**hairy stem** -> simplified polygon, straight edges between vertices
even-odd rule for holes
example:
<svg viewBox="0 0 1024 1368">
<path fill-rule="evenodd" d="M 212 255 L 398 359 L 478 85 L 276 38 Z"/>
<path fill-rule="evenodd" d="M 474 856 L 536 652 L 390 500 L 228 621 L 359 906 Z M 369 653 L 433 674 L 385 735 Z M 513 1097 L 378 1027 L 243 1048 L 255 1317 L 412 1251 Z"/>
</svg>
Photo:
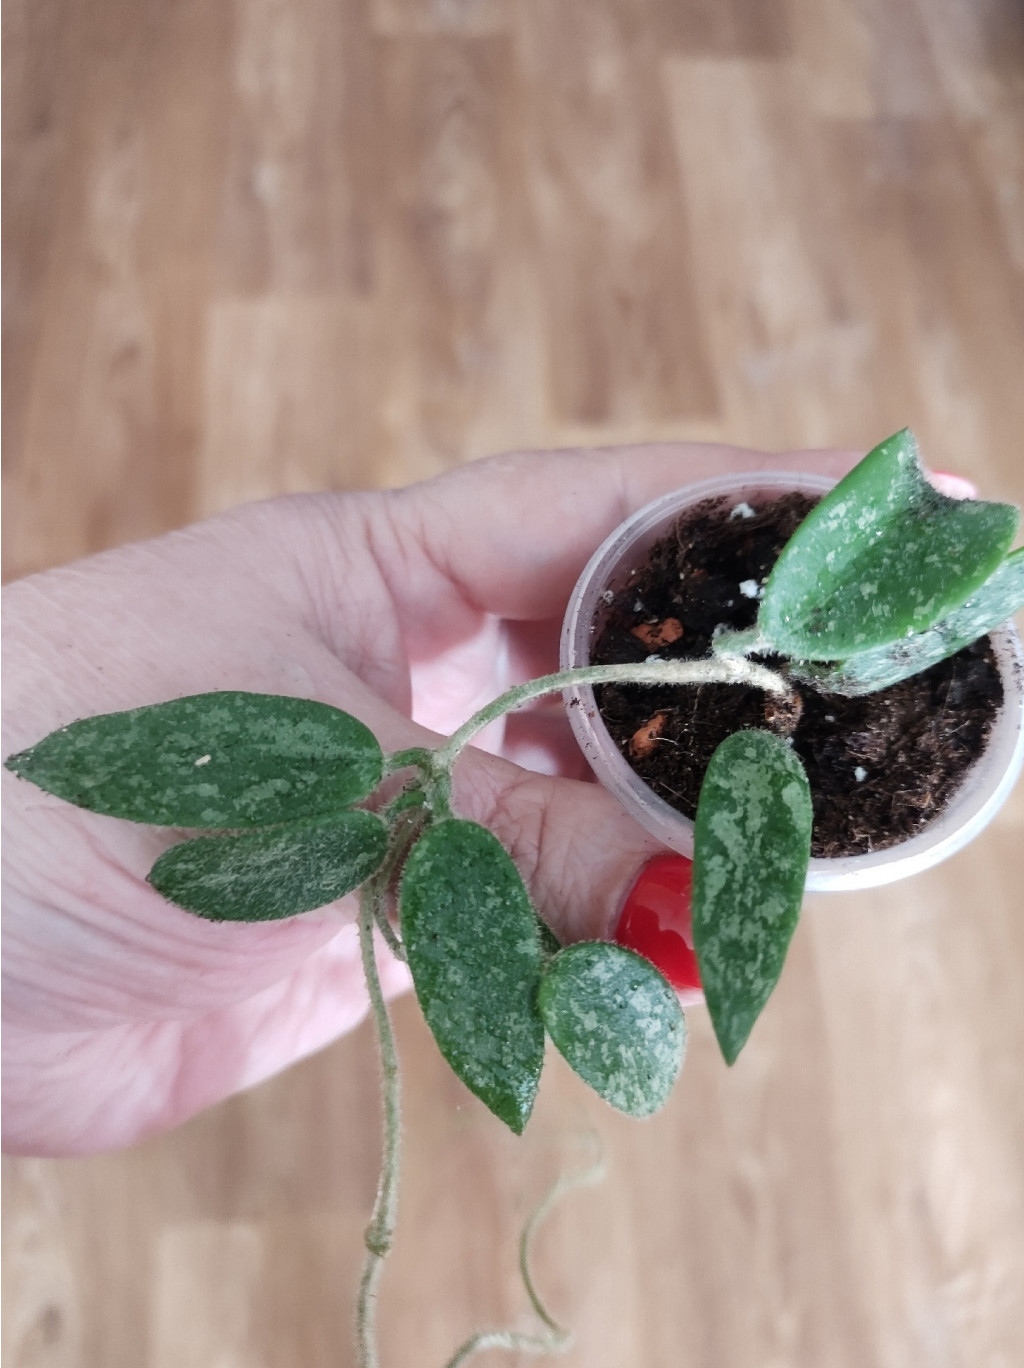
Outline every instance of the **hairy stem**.
<svg viewBox="0 0 1024 1368">
<path fill-rule="evenodd" d="M 715 658 L 730 658 L 736 656 L 746 656 L 771 651 L 771 645 L 762 635 L 759 627 L 755 626 L 744 630 L 730 630 L 718 629 L 712 644 L 712 650 Z"/>
<path fill-rule="evenodd" d="M 359 934 L 362 962 L 370 999 L 371 1012 L 377 1032 L 382 1074 L 383 1128 L 383 1157 L 377 1192 L 370 1223 L 364 1236 L 367 1252 L 357 1302 L 357 1337 L 360 1368 L 379 1368 L 376 1328 L 376 1313 L 379 1279 L 394 1236 L 397 1214 L 401 1132 L 399 1067 L 393 1032 L 381 985 L 375 957 L 373 931 L 385 887 L 377 877 L 365 884 L 360 897 Z"/>
<path fill-rule="evenodd" d="M 545 1327 L 545 1333 L 529 1334 L 508 1329 L 476 1332 L 465 1341 L 445 1364 L 445 1368 L 459 1368 L 475 1354 L 490 1349 L 500 1349 L 529 1354 L 551 1354 L 565 1352 L 572 1343 L 572 1332 L 560 1324 L 546 1308 L 535 1286 L 530 1261 L 533 1238 L 543 1221 L 562 1196 L 573 1189 L 599 1181 L 604 1175 L 605 1167 L 601 1155 L 585 1171 L 557 1180 L 530 1214 L 521 1233 L 519 1244 L 519 1268 L 523 1284 L 534 1311 Z"/>
<path fill-rule="evenodd" d="M 401 807 L 398 803 L 392 803 L 386 814 L 391 820 L 391 835 L 388 853 L 383 864 L 372 880 L 372 897 L 375 922 L 391 952 L 400 960 L 407 963 L 407 956 L 404 945 L 391 922 L 390 913 L 394 904 L 394 889 L 401 869 L 410 851 L 422 832 L 427 820 L 427 814 L 421 805 Z M 404 797 L 414 797 L 411 793 Z"/>
<path fill-rule="evenodd" d="M 391 922 L 389 916 L 387 900 L 383 898 L 378 901 L 375 913 L 375 923 L 392 954 L 403 963 L 408 963 L 408 958 L 404 945 Z"/>
<path fill-rule="evenodd" d="M 735 654 L 700 660 L 647 661 L 632 664 L 587 666 L 550 674 L 511 688 L 471 717 L 433 756 L 435 771 L 448 771 L 462 750 L 480 730 L 505 714 L 540 696 L 576 686 L 610 683 L 629 683 L 661 686 L 713 684 L 744 684 L 783 696 L 791 691 L 789 684 L 778 673 Z"/>
</svg>

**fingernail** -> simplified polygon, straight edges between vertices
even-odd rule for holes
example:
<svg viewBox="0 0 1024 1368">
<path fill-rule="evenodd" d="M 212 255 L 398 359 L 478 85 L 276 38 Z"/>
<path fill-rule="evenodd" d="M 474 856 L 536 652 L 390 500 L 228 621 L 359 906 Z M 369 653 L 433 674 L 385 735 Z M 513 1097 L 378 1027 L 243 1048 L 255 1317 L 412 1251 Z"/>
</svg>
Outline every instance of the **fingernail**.
<svg viewBox="0 0 1024 1368">
<path fill-rule="evenodd" d="M 691 904 L 692 862 L 678 855 L 658 855 L 646 863 L 626 897 L 615 932 L 615 941 L 647 958 L 661 971 L 676 990 L 682 993 L 700 989 L 700 976 L 693 944 Z"/>
<path fill-rule="evenodd" d="M 946 496 L 956 499 L 969 499 L 977 497 L 978 490 L 974 483 L 964 477 L 946 472 L 928 471 L 928 478 L 933 487 Z"/>
</svg>

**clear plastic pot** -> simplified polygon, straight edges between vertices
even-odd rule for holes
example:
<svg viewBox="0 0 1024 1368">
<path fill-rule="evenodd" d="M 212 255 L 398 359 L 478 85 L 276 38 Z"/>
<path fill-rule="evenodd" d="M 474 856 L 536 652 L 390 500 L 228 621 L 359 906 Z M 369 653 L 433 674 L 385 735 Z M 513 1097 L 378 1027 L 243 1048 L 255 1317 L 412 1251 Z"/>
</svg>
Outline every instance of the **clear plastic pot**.
<svg viewBox="0 0 1024 1368">
<path fill-rule="evenodd" d="M 994 725 L 988 745 L 942 814 L 915 837 L 885 850 L 857 856 L 811 860 L 806 885 L 808 891 L 845 891 L 883 885 L 926 870 L 958 851 L 983 830 L 1007 798 L 1024 764 L 1024 653 L 1016 631 L 1010 624 L 990 633 L 1004 688 L 1004 705 Z M 773 472 L 718 477 L 686 487 L 651 503 L 630 517 L 598 548 L 581 575 L 568 605 L 561 640 L 561 668 L 589 665 L 591 642 L 603 626 L 603 616 L 612 595 L 625 585 L 653 543 L 665 533 L 680 514 L 705 499 L 721 497 L 754 504 L 794 491 L 822 496 L 835 481 L 806 473 Z M 694 824 L 651 790 L 627 763 L 604 727 L 590 686 L 565 690 L 564 697 L 572 729 L 598 780 L 612 793 L 636 821 L 669 848 L 692 857 Z"/>
</svg>

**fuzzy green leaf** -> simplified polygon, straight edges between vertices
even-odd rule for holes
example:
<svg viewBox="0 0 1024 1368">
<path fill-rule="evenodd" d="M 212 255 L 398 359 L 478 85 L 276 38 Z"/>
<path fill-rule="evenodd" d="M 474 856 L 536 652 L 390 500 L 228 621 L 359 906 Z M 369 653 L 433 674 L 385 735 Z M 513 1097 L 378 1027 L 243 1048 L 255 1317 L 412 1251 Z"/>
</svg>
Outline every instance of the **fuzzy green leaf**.
<svg viewBox="0 0 1024 1368">
<path fill-rule="evenodd" d="M 800 761 L 782 740 L 767 732 L 741 731 L 727 738 L 714 753 L 702 785 L 695 822 L 692 899 L 694 944 L 709 1013 L 725 1059 L 733 1063 L 777 982 L 799 914 L 809 859 L 812 813 L 808 781 Z"/>
<path fill-rule="evenodd" d="M 210 921 L 263 921 L 280 919 L 319 908 L 355 889 L 381 865 L 387 850 L 387 831 L 383 820 L 366 811 L 354 811 L 233 836 L 209 836 L 183 842 L 167 850 L 150 870 L 149 881 L 168 900 Z"/>
<path fill-rule="evenodd" d="M 940 662 L 1008 620 L 1024 603 L 1024 552 L 1023 548 L 1010 554 L 983 585 L 961 606 L 926 631 L 858 655 L 833 665 L 817 665 L 811 662 L 794 662 L 788 670 L 793 676 L 822 690 L 850 696 L 864 695 L 895 684 Z"/>
<path fill-rule="evenodd" d="M 608 1104 L 633 1117 L 649 1116 L 664 1106 L 682 1065 L 687 1030 L 677 996 L 660 972 L 647 960 L 632 951 L 608 942 L 581 942 L 562 950 L 547 964 L 539 993 L 539 1008 L 550 1037 L 570 1065 Z"/>
<path fill-rule="evenodd" d="M 339 812 L 366 797 L 381 781 L 383 754 L 371 732 L 357 719 L 324 703 L 290 697 L 226 691 L 195 695 L 160 704 L 76 721 L 4 762 L 15 773 L 63 799 L 96 812 L 147 824 L 199 828 L 247 828 Z"/>
<path fill-rule="evenodd" d="M 537 922 L 526 888 L 510 856 L 491 833 L 474 822 L 448 818 L 431 827 L 415 845 L 405 865 L 400 892 L 401 931 L 417 996 L 426 1020 L 444 1057 L 463 1082 L 517 1134 L 521 1133 L 532 1110 L 543 1061 L 544 1031 L 535 1001 L 543 960 Z"/>
<path fill-rule="evenodd" d="M 839 661 L 928 629 L 965 603 L 997 568 L 1011 545 L 1020 514 L 1012 505 L 949 498 L 938 493 L 926 480 L 912 434 L 906 429 L 876 447 L 812 510 L 782 551 L 767 582 L 757 624 L 769 647 L 791 658 L 810 661 Z"/>
</svg>

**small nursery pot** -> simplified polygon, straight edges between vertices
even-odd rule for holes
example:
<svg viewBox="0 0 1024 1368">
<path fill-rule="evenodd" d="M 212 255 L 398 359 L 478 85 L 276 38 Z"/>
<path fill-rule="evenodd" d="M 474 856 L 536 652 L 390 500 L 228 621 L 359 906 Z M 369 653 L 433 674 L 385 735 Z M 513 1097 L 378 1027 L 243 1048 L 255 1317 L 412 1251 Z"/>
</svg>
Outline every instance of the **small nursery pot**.
<svg viewBox="0 0 1024 1368">
<path fill-rule="evenodd" d="M 941 814 L 916 835 L 900 844 L 871 853 L 810 861 L 806 885 L 808 891 L 845 891 L 883 885 L 926 870 L 957 852 L 985 828 L 1008 796 L 1024 764 L 1024 653 L 1012 624 L 990 633 L 1005 697 L 985 749 Z M 794 491 L 820 498 L 836 481 L 806 473 L 771 472 L 712 478 L 676 491 L 642 508 L 612 533 L 594 554 L 579 579 L 566 611 L 561 640 L 561 668 L 566 669 L 590 664 L 591 644 L 603 625 L 603 613 L 612 595 L 625 586 L 631 570 L 641 564 L 650 548 L 684 512 L 703 501 L 724 496 L 742 502 L 777 498 Z M 564 698 L 572 729 L 598 780 L 612 793 L 636 821 L 668 847 L 688 857 L 693 853 L 693 822 L 658 796 L 628 764 L 605 729 L 590 686 L 566 689 Z"/>
</svg>

